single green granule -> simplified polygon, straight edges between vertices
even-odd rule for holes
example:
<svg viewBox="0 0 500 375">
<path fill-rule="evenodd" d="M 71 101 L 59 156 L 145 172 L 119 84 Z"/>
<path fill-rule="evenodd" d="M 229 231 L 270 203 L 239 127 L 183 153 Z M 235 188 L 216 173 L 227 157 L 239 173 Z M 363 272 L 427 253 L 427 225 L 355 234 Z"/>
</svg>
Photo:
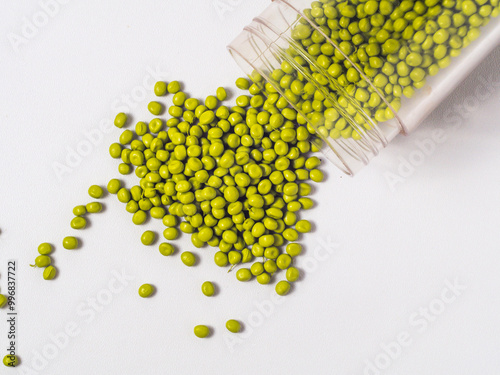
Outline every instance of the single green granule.
<svg viewBox="0 0 500 375">
<path fill-rule="evenodd" d="M 68 236 L 64 238 L 62 243 L 64 248 L 70 250 L 76 249 L 79 245 L 79 240 L 75 237 L 72 236 Z"/>
<path fill-rule="evenodd" d="M 101 186 L 95 185 L 93 185 L 89 187 L 88 194 L 93 198 L 98 199 L 102 197 L 104 193 L 104 191 Z"/>
<path fill-rule="evenodd" d="M 155 289 L 151 284 L 145 284 L 141 285 L 138 291 L 139 295 L 143 298 L 145 298 L 149 297 L 154 293 Z"/>
<path fill-rule="evenodd" d="M 204 325 L 198 325 L 194 327 L 194 333 L 197 337 L 201 338 L 205 338 L 209 336 L 210 334 L 210 328 Z"/>
<path fill-rule="evenodd" d="M 193 266 L 196 262 L 196 258 L 194 254 L 192 252 L 186 251 L 181 254 L 181 260 L 185 265 L 189 267 Z"/>
<path fill-rule="evenodd" d="M 51 265 L 47 267 L 46 267 L 43 273 L 43 278 L 46 280 L 51 280 L 55 278 L 57 273 L 57 271 L 55 267 Z"/>
<path fill-rule="evenodd" d="M 208 281 L 207 281 L 203 283 L 201 287 L 202 293 L 206 296 L 213 296 L 215 292 L 215 288 L 212 282 Z"/>
<path fill-rule="evenodd" d="M 127 115 L 123 113 L 119 113 L 115 118 L 114 123 L 115 126 L 119 128 L 121 128 L 126 124 L 127 120 Z"/>
<path fill-rule="evenodd" d="M 226 326 L 227 330 L 233 333 L 237 333 L 240 332 L 241 328 L 241 323 L 236 320 L 231 319 L 226 322 Z"/>
<path fill-rule="evenodd" d="M 47 243 L 43 243 L 38 246 L 38 250 L 39 254 L 44 255 L 48 255 L 52 253 L 53 249 L 51 244 Z"/>
<path fill-rule="evenodd" d="M 156 234 L 152 231 L 148 230 L 142 234 L 141 239 L 142 244 L 147 246 L 152 245 L 156 238 Z"/>
</svg>

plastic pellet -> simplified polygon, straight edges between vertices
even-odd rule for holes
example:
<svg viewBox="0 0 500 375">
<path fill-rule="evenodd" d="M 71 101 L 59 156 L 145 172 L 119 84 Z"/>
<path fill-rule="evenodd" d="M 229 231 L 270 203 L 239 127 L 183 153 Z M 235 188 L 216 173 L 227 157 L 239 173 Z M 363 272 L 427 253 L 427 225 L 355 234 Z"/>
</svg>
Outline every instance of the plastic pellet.
<svg viewBox="0 0 500 375">
<path fill-rule="evenodd" d="M 168 243 L 161 243 L 159 247 L 159 249 L 160 253 L 164 256 L 168 256 L 172 255 L 175 251 L 175 250 L 174 246 Z"/>
<path fill-rule="evenodd" d="M 145 231 L 141 236 L 141 240 L 142 244 L 147 246 L 152 245 L 156 238 L 156 234 L 152 231 L 148 230 L 149 231 Z"/>
<path fill-rule="evenodd" d="M 219 101 L 223 101 L 226 100 L 227 96 L 226 90 L 222 87 L 219 87 L 216 92 L 216 96 Z"/>
<path fill-rule="evenodd" d="M 237 88 L 244 90 L 248 90 L 250 86 L 250 82 L 245 78 L 238 78 L 235 83 Z"/>
<path fill-rule="evenodd" d="M 241 269 L 240 269 L 236 272 L 236 276 L 239 281 L 248 281 L 252 278 L 252 274 L 249 268 L 243 268 Z"/>
<path fill-rule="evenodd" d="M 88 213 L 97 213 L 101 212 L 103 208 L 101 203 L 97 202 L 90 202 L 92 203 L 88 203 L 85 208 Z"/>
<path fill-rule="evenodd" d="M 69 237 L 65 237 L 62 242 L 64 248 L 70 250 L 76 249 L 79 245 L 79 242 L 77 238 L 72 236 L 67 236 Z"/>
<path fill-rule="evenodd" d="M 87 210 L 85 206 L 83 205 L 78 205 L 80 206 L 75 206 L 73 210 L 73 214 L 76 216 L 82 216 L 86 214 L 87 212 Z"/>
<path fill-rule="evenodd" d="M 104 193 L 103 188 L 97 185 L 93 185 L 89 187 L 88 193 L 92 198 L 99 199 L 103 196 Z"/>
<path fill-rule="evenodd" d="M 288 282 L 294 282 L 298 280 L 300 276 L 300 272 L 297 268 L 293 267 L 289 267 L 286 272 L 286 278 Z"/>
<path fill-rule="evenodd" d="M 153 101 L 148 104 L 148 109 L 150 113 L 156 116 L 157 116 L 163 112 L 163 108 L 161 104 L 159 102 Z"/>
<path fill-rule="evenodd" d="M 31 266 L 34 267 L 43 268 L 49 266 L 51 263 L 51 259 L 49 256 L 45 255 L 39 255 L 39 256 L 35 258 L 35 264 Z"/>
<path fill-rule="evenodd" d="M 289 283 L 286 281 L 282 280 L 277 283 L 275 289 L 277 294 L 281 296 L 287 295 L 289 292 L 291 287 Z"/>
<path fill-rule="evenodd" d="M 55 278 L 57 273 L 57 271 L 55 267 L 50 265 L 51 266 L 46 267 L 43 273 L 43 278 L 46 280 L 51 280 Z"/>
<path fill-rule="evenodd" d="M 233 333 L 237 333 L 240 332 L 241 328 L 241 323 L 236 320 L 231 319 L 226 322 L 226 326 L 227 330 Z"/>
<path fill-rule="evenodd" d="M 47 243 L 41 243 L 38 247 L 38 253 L 42 255 L 48 255 L 52 253 L 53 249 L 51 244 Z"/>
<path fill-rule="evenodd" d="M 172 94 L 175 94 L 180 91 L 181 87 L 179 82 L 177 81 L 173 81 L 169 83 L 167 87 L 167 91 Z"/>
<path fill-rule="evenodd" d="M 127 115 L 123 113 L 119 113 L 115 118 L 114 123 L 115 126 L 119 128 L 121 128 L 126 124 L 127 120 Z"/>
<path fill-rule="evenodd" d="M 155 84 L 154 88 L 154 92 L 156 96 L 164 96 L 167 92 L 167 85 L 165 82 L 159 81 Z"/>
<path fill-rule="evenodd" d="M 87 223 L 86 219 L 78 216 L 72 219 L 70 224 L 73 229 L 83 229 L 86 227 Z"/>
<path fill-rule="evenodd" d="M 181 253 L 181 260 L 186 266 L 190 267 L 194 266 L 196 262 L 196 258 L 194 254 L 188 251 Z"/>
<path fill-rule="evenodd" d="M 209 336 L 210 334 L 210 328 L 204 325 L 198 325 L 194 327 L 194 333 L 197 337 L 201 338 L 205 338 Z"/>
<path fill-rule="evenodd" d="M 144 284 L 140 286 L 138 292 L 140 296 L 140 297 L 145 298 L 149 297 L 154 293 L 155 289 L 151 284 Z"/>
<path fill-rule="evenodd" d="M 107 186 L 107 189 L 109 193 L 113 194 L 117 194 L 121 187 L 121 183 L 120 181 L 116 179 L 111 179 L 113 180 L 110 180 Z"/>
<path fill-rule="evenodd" d="M 207 281 L 203 283 L 201 287 L 202 293 L 206 296 L 213 296 L 215 292 L 215 288 L 212 282 L 208 281 Z"/>
</svg>

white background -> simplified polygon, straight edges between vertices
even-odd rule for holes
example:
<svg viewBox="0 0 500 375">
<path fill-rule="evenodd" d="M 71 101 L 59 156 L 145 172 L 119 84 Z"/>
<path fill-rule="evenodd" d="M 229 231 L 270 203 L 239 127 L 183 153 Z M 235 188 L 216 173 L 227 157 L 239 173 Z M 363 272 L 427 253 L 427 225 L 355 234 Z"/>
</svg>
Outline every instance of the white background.
<svg viewBox="0 0 500 375">
<path fill-rule="evenodd" d="M 0 373 L 74 374 L 497 374 L 500 367 L 500 150 L 500 87 L 488 92 L 479 79 L 500 83 L 500 52 L 499 48 L 410 137 L 399 137 L 355 178 L 346 177 L 326 163 L 323 167 L 329 178 L 315 190 L 316 207 L 301 216 L 315 221 L 315 232 L 302 238 L 307 250 L 298 265 L 306 274 L 286 299 L 273 303 L 274 287 L 240 282 L 213 264 L 213 249 L 199 249 L 200 265 L 188 270 L 177 256 L 163 258 L 155 247 L 143 247 L 138 239 L 145 228 L 136 226 L 114 195 L 105 199 L 106 212 L 90 217 L 91 226 L 78 234 L 85 244 L 79 251 L 65 251 L 60 244 L 63 237 L 75 233 L 69 226 L 74 205 L 88 203 L 87 188 L 92 184 L 105 185 L 110 178 L 118 177 L 117 162 L 108 156 L 108 145 L 118 139 L 119 129 L 100 134 L 92 150 L 59 179 L 53 166 L 65 163 L 70 152 L 85 144 L 87 132 L 95 135 L 100 123 L 112 119 L 123 102 L 122 95 L 140 94 L 146 78 L 148 97 L 127 105 L 135 120 L 149 120 L 146 109 L 152 90 L 151 69 L 167 81 L 179 79 L 195 98 L 213 94 L 220 84 L 230 88 L 241 72 L 224 48 L 269 1 L 222 1 L 231 7 L 220 17 L 213 1 L 68 1 L 15 50 L 9 40 L 9 33 L 22 34 L 23 23 L 40 17 L 39 2 L 4 2 L 0 16 L 0 180 L 0 291 L 6 292 L 7 259 L 17 259 L 18 352 L 23 364 L 16 370 L 1 368 Z M 55 243 L 54 261 L 60 272 L 57 280 L 43 281 L 41 270 L 31 268 L 39 242 Z M 224 322 L 232 317 L 245 323 L 245 331 L 237 336 L 225 333 Z M 116 272 L 131 276 L 121 291 L 111 295 L 108 287 Z M 214 298 L 205 298 L 199 288 L 204 280 L 216 281 L 221 292 Z M 209 324 L 215 331 L 210 339 L 198 340 L 191 331 L 196 324 Z M 155 298 L 141 299 L 137 294 L 138 286 L 149 281 L 157 287 Z M 6 310 L 0 312 L 0 353 L 7 347 Z M 175 243 L 180 250 L 195 250 L 186 235 Z M 406 176 L 393 186 L 387 180 L 400 172 Z M 73 338 L 62 339 L 68 325 L 77 331 Z M 88 303 L 98 297 L 108 305 L 98 304 L 95 312 Z M 417 144 L 423 141 L 430 150 L 423 158 Z M 451 293 L 448 285 L 456 283 L 467 287 Z M 147 226 L 161 232 L 161 222 L 150 222 Z M 394 342 L 400 337 L 407 341 L 400 351 Z M 438 144 L 432 139 L 436 129 L 442 129 Z M 53 337 L 58 337 L 61 349 L 53 346 Z M 391 347 L 391 359 L 380 345 Z M 337 244 L 325 252 L 325 243 Z"/>
</svg>

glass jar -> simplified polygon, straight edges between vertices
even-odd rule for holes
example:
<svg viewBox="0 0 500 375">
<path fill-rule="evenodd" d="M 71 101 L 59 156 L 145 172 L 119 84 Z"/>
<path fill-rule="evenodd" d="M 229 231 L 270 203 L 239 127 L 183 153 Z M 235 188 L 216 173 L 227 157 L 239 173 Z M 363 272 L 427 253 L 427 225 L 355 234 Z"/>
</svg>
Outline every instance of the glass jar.
<svg viewBox="0 0 500 375">
<path fill-rule="evenodd" d="M 404 0 L 400 2 L 388 0 L 319 0 L 274 0 L 227 48 L 243 71 L 266 93 L 280 93 L 298 113 L 297 122 L 311 126 L 322 140 L 320 147 L 325 156 L 345 173 L 353 175 L 394 138 L 399 133 L 407 134 L 416 128 L 444 99 L 500 42 L 499 0 Z"/>
</svg>

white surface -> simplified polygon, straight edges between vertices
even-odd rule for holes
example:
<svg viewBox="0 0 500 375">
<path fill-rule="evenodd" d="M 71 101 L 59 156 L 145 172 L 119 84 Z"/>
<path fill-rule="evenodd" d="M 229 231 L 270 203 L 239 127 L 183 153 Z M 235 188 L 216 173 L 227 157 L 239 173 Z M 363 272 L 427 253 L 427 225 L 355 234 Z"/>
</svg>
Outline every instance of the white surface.
<svg viewBox="0 0 500 375">
<path fill-rule="evenodd" d="M 61 248 L 61 238 L 74 232 L 69 227 L 73 205 L 88 202 L 87 187 L 93 183 L 103 184 L 116 175 L 117 163 L 107 156 L 108 145 L 119 137 L 117 128 L 104 136 L 84 159 L 59 181 L 52 168 L 55 162 L 64 163 L 69 148 L 76 149 L 87 133 L 115 115 L 116 100 L 141 86 L 149 67 L 161 66 L 166 80 L 181 79 L 189 92 L 198 97 L 213 93 L 218 85 L 230 86 L 239 73 L 224 47 L 268 1 L 240 2 L 220 20 L 211 1 L 112 1 L 94 1 L 69 2 L 16 54 L 6 38 L 9 32 L 19 33 L 24 17 L 31 18 L 40 8 L 35 1 L 5 5 L 0 16 L 0 56 L 1 176 L 0 193 L 0 287 L 5 293 L 7 259 L 18 259 L 18 352 L 24 364 L 16 370 L 1 369 L 0 373 L 62 374 L 363 374 L 366 361 L 383 360 L 381 343 L 389 344 L 407 331 L 411 341 L 381 374 L 497 374 L 500 366 L 499 230 L 500 218 L 500 167 L 499 86 L 484 96 L 478 78 L 500 82 L 500 53 L 499 49 L 410 137 L 400 137 L 355 178 L 344 177 L 331 166 L 326 166 L 328 179 L 312 197 L 321 204 L 302 216 L 315 221 L 317 230 L 303 239 L 308 249 L 298 266 L 310 269 L 292 293 L 264 319 L 256 306 L 273 297 L 273 288 L 237 281 L 212 263 L 212 249 L 199 250 L 201 265 L 187 270 L 177 257 L 163 258 L 156 249 L 143 247 L 138 240 L 144 228 L 134 226 L 124 208 L 113 196 L 105 200 L 106 212 L 91 217 L 92 227 L 78 234 L 84 241 L 83 249 L 70 252 Z M 437 127 L 444 130 L 446 139 L 412 172 L 392 189 L 387 179 L 394 176 L 402 159 L 418 158 L 416 141 L 428 141 Z M 56 244 L 55 261 L 60 271 L 58 279 L 48 283 L 41 278 L 41 271 L 28 267 L 35 257 L 37 245 L 45 240 Z M 115 271 L 124 270 L 135 278 L 105 306 L 90 316 L 87 300 L 104 296 Z M 419 308 L 439 308 L 441 291 L 456 280 L 467 287 L 433 322 L 424 327 Z M 45 364 L 43 371 L 30 372 L 39 353 L 51 354 L 51 335 L 59 334 L 73 321 L 78 333 Z M 246 332 L 235 337 L 225 333 L 224 322 L 231 317 L 246 323 Z M 194 325 L 204 323 L 213 326 L 216 332 L 210 340 L 199 340 L 191 333 Z M 220 295 L 210 299 L 201 295 L 200 284 L 209 279 L 219 283 Z M 153 282 L 159 290 L 154 298 L 143 300 L 136 295 L 139 284 Z M 6 310 L 0 311 L 0 348 L 7 348 Z M 338 244 L 329 256 L 314 250 L 328 239 Z M 145 108 L 150 96 L 131 111 L 136 119 L 148 118 Z M 186 235 L 176 245 L 184 250 L 193 250 Z M 161 222 L 147 225 L 161 231 Z M 228 337 L 240 340 L 229 346 Z"/>
</svg>

